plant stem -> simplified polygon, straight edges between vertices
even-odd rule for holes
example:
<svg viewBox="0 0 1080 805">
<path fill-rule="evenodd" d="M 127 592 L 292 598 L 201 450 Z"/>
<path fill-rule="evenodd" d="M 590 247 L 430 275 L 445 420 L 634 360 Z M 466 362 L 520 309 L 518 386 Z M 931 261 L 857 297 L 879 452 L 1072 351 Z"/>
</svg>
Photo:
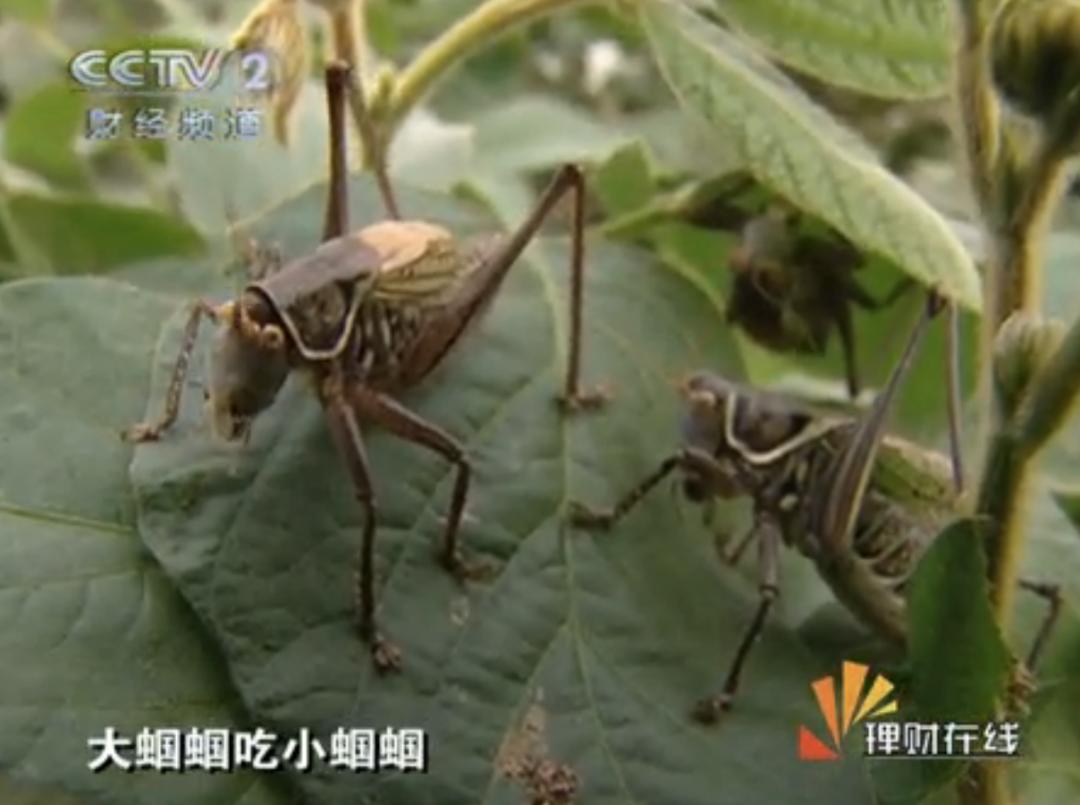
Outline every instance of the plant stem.
<svg viewBox="0 0 1080 805">
<path fill-rule="evenodd" d="M 350 112 L 361 138 L 363 163 L 371 166 L 386 210 L 392 219 L 401 219 L 400 211 L 389 179 L 387 163 L 388 142 L 372 121 L 365 98 L 363 82 L 364 52 L 363 0 L 355 0 L 340 7 L 330 14 L 333 57 L 349 65 L 351 72 L 350 86 L 348 96 Z"/>
<path fill-rule="evenodd" d="M 1077 318 L 1052 357 L 1032 380 L 1027 398 L 1013 417 L 1002 422 L 992 439 L 979 493 L 977 512 L 987 525 L 988 574 L 991 582 L 991 599 L 996 621 L 1004 634 L 1009 628 L 1025 531 L 1022 521 L 1022 503 L 1026 499 L 1034 459 L 1055 432 L 1060 429 L 1080 398 L 1080 318 Z M 974 798 L 964 802 L 997 804 L 1009 802 L 1004 765 L 997 763 L 981 763 L 972 768 Z"/>
<path fill-rule="evenodd" d="M 983 0 L 956 0 L 959 34 L 954 63 L 956 101 L 963 144 L 976 208 L 991 246 L 991 264 L 984 280 L 984 297 L 978 366 L 980 420 L 985 434 L 993 413 L 992 362 L 994 337 L 999 320 L 998 313 L 1003 265 L 1011 262 L 1012 249 L 1006 249 L 993 224 L 1003 219 L 999 212 L 1002 193 L 996 185 L 1002 178 L 1000 168 L 1006 162 L 998 156 L 1002 138 L 999 109 L 989 73 L 987 45 L 987 12 Z M 956 785 L 957 797 L 966 805 L 1007 805 L 1010 801 L 1006 770 L 1001 763 L 978 762 L 974 764 Z M 989 480 L 999 472 L 1005 474 L 1013 465 L 997 454 L 1007 452 L 1007 446 L 993 439 L 985 468 L 977 509 L 982 512 Z M 992 539 L 987 544 L 988 558 L 992 567 L 1000 558 Z M 1007 505 L 1012 506 L 1019 498 L 1009 497 Z M 1017 493 L 1022 479 L 1017 479 Z"/>
<path fill-rule="evenodd" d="M 391 132 L 439 78 L 472 51 L 506 32 L 512 27 L 570 6 L 595 1 L 591 0 L 489 0 L 461 19 L 425 48 L 399 76 L 392 93 L 385 124 Z"/>
<path fill-rule="evenodd" d="M 987 53 L 986 17 L 981 0 L 957 0 L 959 35 L 955 63 L 955 87 L 961 130 L 976 203 L 985 218 L 993 206 L 994 190 L 994 169 L 998 144 L 999 111 L 989 75 Z"/>
<path fill-rule="evenodd" d="M 1021 194 L 1012 209 L 1003 211 L 994 239 L 988 283 L 989 307 L 983 311 L 994 331 L 1017 309 L 1036 313 L 1040 308 L 1042 246 L 1048 220 L 1062 191 L 1065 157 L 1056 143 L 1048 138 L 1041 142 L 1021 180 Z"/>
</svg>

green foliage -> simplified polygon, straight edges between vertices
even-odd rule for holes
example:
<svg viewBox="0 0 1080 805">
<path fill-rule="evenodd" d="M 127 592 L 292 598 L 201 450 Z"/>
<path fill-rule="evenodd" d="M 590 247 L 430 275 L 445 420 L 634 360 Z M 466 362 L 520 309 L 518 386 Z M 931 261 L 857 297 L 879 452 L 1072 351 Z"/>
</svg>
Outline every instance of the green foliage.
<svg viewBox="0 0 1080 805">
<path fill-rule="evenodd" d="M 928 551 L 911 581 L 908 598 L 911 633 L 910 658 L 913 678 L 912 687 L 914 711 L 925 718 L 966 722 L 986 720 L 992 714 L 995 697 L 1002 692 L 1008 665 L 1008 654 L 993 618 L 988 601 L 984 558 L 977 522 L 961 519 L 938 536 Z"/>
<path fill-rule="evenodd" d="M 771 65 L 726 32 L 679 5 L 659 0 L 647 0 L 642 6 L 642 17 L 667 80 L 693 116 L 709 124 L 717 137 L 732 140 L 751 171 L 766 184 L 802 208 L 822 218 L 853 241 L 888 258 L 912 276 L 976 311 L 980 307 L 979 280 L 971 260 L 939 214 L 882 167 L 853 134 L 840 127 Z"/>
<path fill-rule="evenodd" d="M 1060 507 L 1076 528 L 1080 532 L 1080 492 L 1066 490 L 1062 489 L 1055 492 L 1054 497 Z"/>
<path fill-rule="evenodd" d="M 80 189 L 86 184 L 85 168 L 74 152 L 74 140 L 83 120 L 84 104 L 81 96 L 71 91 L 70 87 L 60 84 L 51 84 L 19 102 L 9 115 L 4 138 L 5 156 L 10 162 L 35 172 L 63 188 Z"/>
<path fill-rule="evenodd" d="M 146 209 L 79 199 L 66 199 L 20 194 L 8 199 L 8 211 L 21 232 L 41 248 L 57 272 L 67 274 L 101 272 L 136 260 L 173 255 L 198 255 L 204 251 L 203 239 L 186 222 Z"/>
<path fill-rule="evenodd" d="M 950 51 L 947 3 L 942 0 L 910 0 L 898 4 L 889 0 L 860 0 L 834 4 L 805 0 L 716 0 L 717 12 L 756 40 L 782 62 L 832 84 L 883 97 L 908 98 L 944 95 L 950 71 Z"/>
<path fill-rule="evenodd" d="M 0 753 L 5 801 L 77 802 L 178 803 L 214 800 L 264 804 L 291 802 L 276 779 L 248 774 L 176 777 L 164 787 L 158 775 L 89 774 L 87 738 L 103 736 L 108 726 L 131 738 L 143 727 L 221 726 L 239 729 L 248 723 L 216 649 L 173 584 L 140 540 L 127 473 L 132 451 L 117 438 L 118 425 L 139 415 L 144 403 L 148 367 L 158 329 L 174 304 L 168 299 L 108 280 L 81 278 L 62 281 L 26 280 L 0 288 L 0 442 L 5 460 L 0 463 L 0 641 Z M 63 445 L 63 459 L 46 457 Z"/>
<path fill-rule="evenodd" d="M 490 582 L 456 585 L 434 561 L 453 474 L 442 459 L 374 428 L 364 430 L 379 508 L 378 621 L 406 653 L 402 675 L 377 679 L 352 628 L 351 570 L 362 515 L 309 388 L 291 381 L 241 451 L 212 442 L 201 414 L 209 331 L 198 342 L 178 424 L 159 442 L 132 450 L 117 439 L 120 429 L 160 409 L 190 297 L 224 300 L 241 284 L 225 235 L 230 223 L 295 257 L 314 247 L 321 229 L 327 131 L 317 63 L 298 101 L 289 149 L 270 142 L 78 143 L 83 110 L 100 99 L 68 91 L 65 63 L 77 49 L 175 42 L 220 46 L 253 4 L 190 0 L 90 3 L 0 0 L 0 456 L 0 801 L 18 803 L 523 803 L 527 793 L 505 774 L 533 730 L 531 752 L 576 772 L 579 803 L 940 802 L 948 765 L 868 764 L 853 750 L 838 764 L 801 764 L 794 753 L 797 724 L 820 724 L 808 682 L 866 651 L 868 638 L 794 550 L 782 556 L 780 603 L 748 664 L 738 706 L 713 730 L 689 722 L 692 702 L 717 688 L 757 602 L 753 561 L 737 571 L 717 561 L 716 536 L 743 532 L 749 513 L 741 501 L 720 505 L 712 525 L 668 483 L 607 536 L 575 531 L 564 522 L 569 500 L 609 503 L 679 446 L 677 380 L 701 368 L 830 400 L 843 396 L 838 344 L 821 356 L 773 354 L 733 332 L 723 316 L 739 227 L 698 218 L 695 203 L 741 169 L 869 256 L 858 280 L 879 298 L 901 274 L 940 288 L 971 310 L 962 317 L 965 388 L 972 389 L 980 291 L 973 259 L 957 235 L 971 227 L 960 166 L 916 152 L 904 177 L 885 171 L 878 156 L 937 111 L 905 103 L 942 94 L 951 68 L 944 2 L 748 0 L 574 4 L 525 28 L 480 32 L 470 55 L 395 132 L 389 162 L 407 216 L 434 220 L 465 236 L 517 225 L 552 166 L 569 159 L 590 167 L 584 376 L 615 391 L 607 410 L 562 420 L 552 402 L 565 366 L 567 215 L 558 213 L 455 356 L 401 402 L 463 442 L 475 467 L 463 535 L 466 550 L 497 568 Z M 1075 800 L 1080 686 L 1080 545 L 1075 536 L 1080 425 L 1061 431 L 1031 484 L 1025 577 L 1062 583 L 1065 608 L 1042 669 L 1013 782 L 1031 803 Z M 89 774 L 87 740 L 111 725 L 130 738 L 145 726 L 269 728 L 286 737 L 306 727 L 322 737 L 339 727 L 421 726 L 430 731 L 430 775 L 357 775 L 316 763 L 314 774 Z M 1008 655 L 986 604 L 985 558 L 970 520 L 945 531 L 911 581 L 912 685 L 900 701 L 925 717 L 983 719 L 1001 685 Z M 368 1 L 372 62 L 393 61 L 399 74 L 449 27 L 483 5 L 467 0 Z M 943 435 L 942 328 L 934 326 L 901 395 L 891 427 L 930 445 Z M 864 385 L 880 387 L 922 301 L 916 292 L 889 309 L 855 315 Z M 1048 251 L 1045 312 L 1076 317 L 1076 210 L 1067 209 Z M 1021 655 L 1043 614 L 1042 603 L 1021 597 L 1007 645 Z M 352 182 L 352 225 L 378 221 L 382 208 L 367 178 Z M 228 83 L 198 103 L 222 111 L 237 104 Z M 312 34 L 325 37 L 320 11 L 305 3 Z"/>
<path fill-rule="evenodd" d="M 50 0 L 0 0 L 0 14 L 10 15 L 21 20 L 33 23 L 43 23 L 49 19 L 54 1 Z"/>
<path fill-rule="evenodd" d="M 1009 652 L 996 625 L 989 602 L 983 539 L 975 520 L 959 520 L 940 533 L 921 561 L 911 581 L 908 596 L 908 612 L 910 635 L 909 659 L 911 670 L 910 701 L 905 702 L 905 717 L 923 722 L 982 723 L 994 719 L 995 703 L 1003 694 L 1009 669 Z M 900 780 L 920 779 L 922 787 L 931 790 L 962 769 L 958 761 L 920 763 L 910 771 L 902 770 Z M 886 788 L 895 787 L 895 780 L 890 786 L 885 772 Z"/>
</svg>

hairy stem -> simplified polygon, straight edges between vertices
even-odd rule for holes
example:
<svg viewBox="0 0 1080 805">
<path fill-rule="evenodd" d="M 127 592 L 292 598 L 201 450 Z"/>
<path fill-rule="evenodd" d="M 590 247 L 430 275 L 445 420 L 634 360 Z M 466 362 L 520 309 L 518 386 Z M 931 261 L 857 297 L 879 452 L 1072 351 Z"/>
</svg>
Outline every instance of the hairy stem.
<svg viewBox="0 0 1080 805">
<path fill-rule="evenodd" d="M 351 69 L 350 87 L 347 96 L 351 116 L 360 134 L 363 164 L 372 168 L 386 211 L 391 218 L 399 219 L 401 215 L 388 174 L 388 142 L 372 120 L 365 98 L 363 72 L 367 60 L 364 32 L 363 0 L 356 0 L 341 6 L 330 14 L 330 21 L 333 55 L 336 60 L 346 63 Z"/>
<path fill-rule="evenodd" d="M 999 110 L 989 74 L 987 54 L 987 23 L 984 5 L 980 0 L 957 0 L 959 36 L 955 60 L 954 82 L 962 137 L 976 203 L 985 217 L 993 207 L 994 189 L 994 169 L 998 144 Z"/>
<path fill-rule="evenodd" d="M 392 131 L 440 77 L 474 50 L 506 32 L 513 27 L 564 8 L 595 0 L 489 0 L 461 19 L 425 48 L 399 76 L 390 99 L 386 125 Z"/>
<path fill-rule="evenodd" d="M 988 572 L 991 583 L 991 599 L 996 621 L 1004 634 L 1009 628 L 1025 533 L 1022 520 L 1023 507 L 1035 457 L 1053 435 L 1062 427 L 1080 399 L 1080 319 L 1077 319 L 1053 355 L 1032 381 L 1027 398 L 1013 417 L 1002 422 L 992 439 L 979 493 L 977 512 L 988 526 Z M 972 770 L 973 787 L 966 802 L 996 805 L 1009 802 L 1005 766 L 999 763 L 977 764 Z"/>
<path fill-rule="evenodd" d="M 993 332 L 1016 310 L 1035 312 L 1040 308 L 1042 248 L 1048 220 L 1060 196 L 1063 183 L 1065 156 L 1055 142 L 1046 138 L 1034 153 L 1021 178 L 1020 194 L 1011 208 L 1003 210 L 993 238 L 990 272 L 988 278 L 988 306 L 984 313 Z"/>
<path fill-rule="evenodd" d="M 997 155 L 1001 145 L 1000 112 L 989 75 L 987 8 L 983 0 L 955 0 L 959 33 L 954 63 L 954 88 L 961 135 L 975 203 L 991 246 L 991 265 L 984 279 L 984 306 L 982 318 L 978 368 L 980 378 L 979 391 L 982 428 L 987 428 L 993 413 L 992 370 L 993 340 L 997 330 L 1000 293 L 1001 265 L 1011 259 L 997 236 L 995 223 L 1002 220 L 999 204 L 1003 194 L 996 186 L 1003 165 L 1008 163 Z M 1007 805 L 1010 801 L 1006 771 L 1002 764 L 975 763 L 957 784 L 956 792 L 963 805 Z M 987 503 L 985 496 L 990 478 L 1007 474 L 1012 465 L 1002 454 L 1008 452 L 1006 444 L 998 444 L 996 436 L 991 443 L 978 503 L 979 512 Z M 987 547 L 991 566 L 998 555 L 988 542 Z M 1020 478 L 1009 478 L 1008 482 L 1016 481 L 1016 492 L 1022 484 Z M 1010 496 L 1007 505 L 1012 507 L 1019 498 Z"/>
</svg>

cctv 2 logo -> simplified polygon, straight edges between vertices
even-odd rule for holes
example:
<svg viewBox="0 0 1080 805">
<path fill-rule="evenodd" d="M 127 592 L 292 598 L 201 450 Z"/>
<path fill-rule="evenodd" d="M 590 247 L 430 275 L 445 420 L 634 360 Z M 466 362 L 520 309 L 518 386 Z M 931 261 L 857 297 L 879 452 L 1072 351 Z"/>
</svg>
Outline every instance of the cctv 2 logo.
<svg viewBox="0 0 1080 805">
<path fill-rule="evenodd" d="M 185 49 L 159 48 L 126 50 L 111 56 L 103 49 L 84 51 L 75 56 L 69 64 L 69 73 L 80 86 L 98 92 L 112 92 L 132 94 L 156 94 L 177 91 L 203 91 L 212 89 L 219 84 L 229 63 L 237 64 L 244 92 L 265 92 L 272 89 L 272 60 L 269 53 L 259 50 L 234 51 L 221 49 L 207 49 L 200 52 Z"/>
</svg>

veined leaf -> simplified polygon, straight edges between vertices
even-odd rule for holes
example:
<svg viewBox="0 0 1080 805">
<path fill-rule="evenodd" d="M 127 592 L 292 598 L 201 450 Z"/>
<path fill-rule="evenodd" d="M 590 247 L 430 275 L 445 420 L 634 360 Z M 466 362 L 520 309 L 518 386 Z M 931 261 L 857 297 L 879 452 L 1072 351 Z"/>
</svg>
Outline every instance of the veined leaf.
<svg viewBox="0 0 1080 805">
<path fill-rule="evenodd" d="M 971 259 L 943 218 L 910 188 L 882 167 L 866 146 L 796 88 L 777 69 L 726 32 L 672 0 L 646 0 L 640 10 L 663 73 L 685 107 L 740 153 L 748 168 L 761 181 L 803 209 L 822 218 L 860 246 L 892 260 L 902 271 L 975 311 L 981 308 L 979 279 Z"/>
<path fill-rule="evenodd" d="M 849 0 L 826 2 L 819 0 L 716 0 L 718 12 L 739 29 L 766 47 L 779 61 L 831 83 L 881 97 L 911 98 L 941 95 L 946 90 L 950 67 L 948 9 L 945 0 Z"/>
<path fill-rule="evenodd" d="M 155 338 L 172 302 L 107 279 L 81 278 L 21 280 L 0 286 L 0 554 L 0 800 L 7 804 L 181 805 L 196 802 L 266 805 L 294 802 L 278 777 L 241 770 L 225 774 L 161 774 L 146 768 L 126 773 L 111 765 L 94 774 L 87 766 L 98 754 L 87 741 L 102 738 L 111 727 L 124 744 L 119 753 L 127 763 L 135 760 L 135 738 L 144 728 L 245 730 L 249 727 L 215 645 L 139 538 L 126 470 L 133 450 L 118 439 L 118 426 L 141 410 Z"/>
<path fill-rule="evenodd" d="M 462 532 L 464 550 L 499 568 L 492 582 L 457 585 L 434 557 L 454 472 L 442 458 L 372 426 L 364 431 L 379 509 L 376 555 L 379 626 L 406 655 L 401 674 L 379 677 L 355 632 L 351 582 L 361 514 L 317 403 L 303 383 L 288 383 L 280 398 L 254 425 L 251 442 L 242 452 L 213 442 L 203 424 L 198 386 L 206 378 L 206 337 L 198 343 L 179 421 L 160 442 L 139 447 L 132 468 L 142 536 L 219 642 L 253 719 L 291 735 L 305 727 L 321 738 L 339 727 L 423 726 L 430 739 L 429 774 L 354 774 L 319 763 L 294 779 L 311 803 L 519 803 L 530 799 L 505 770 L 528 752 L 573 769 L 580 782 L 577 800 L 590 805 L 676 801 L 690 805 L 733 805 L 759 799 L 794 805 L 820 801 L 871 802 L 860 757 L 839 765 L 826 778 L 794 756 L 795 725 L 815 715 L 808 683 L 818 669 L 778 625 L 767 630 L 755 655 L 756 675 L 732 720 L 711 731 L 689 721 L 691 703 L 716 685 L 753 609 L 752 591 L 735 592 L 741 580 L 717 568 L 712 543 L 666 493 L 652 496 L 618 534 L 594 535 L 570 528 L 564 518 L 568 499 L 605 501 L 655 467 L 677 437 L 678 400 L 670 380 L 702 364 L 738 374 L 738 355 L 712 304 L 696 287 L 643 252 L 591 237 L 587 246 L 585 371 L 589 381 L 609 381 L 617 396 L 604 412 L 567 419 L 552 405 L 565 361 L 566 238 L 544 238 L 511 272 L 487 316 L 429 381 L 401 395 L 401 403 L 462 441 L 475 467 Z M 286 256 L 308 250 L 317 240 L 325 188 L 318 187 L 251 224 L 255 237 L 280 241 Z M 477 232 L 476 215 L 445 198 L 399 192 L 406 215 L 445 223 L 464 236 Z M 180 310 L 166 325 L 155 361 L 149 411 L 159 410 L 183 324 Z M 377 204 L 371 181 L 352 183 L 356 214 Z"/>
<path fill-rule="evenodd" d="M 207 248 L 200 235 L 188 224 L 152 209 L 108 203 L 87 198 L 61 198 L 23 193 L 11 197 L 8 202 L 10 215 L 19 229 L 47 258 L 55 273 L 74 274 L 104 271 L 132 261 L 175 255 L 199 255 Z"/>
</svg>

